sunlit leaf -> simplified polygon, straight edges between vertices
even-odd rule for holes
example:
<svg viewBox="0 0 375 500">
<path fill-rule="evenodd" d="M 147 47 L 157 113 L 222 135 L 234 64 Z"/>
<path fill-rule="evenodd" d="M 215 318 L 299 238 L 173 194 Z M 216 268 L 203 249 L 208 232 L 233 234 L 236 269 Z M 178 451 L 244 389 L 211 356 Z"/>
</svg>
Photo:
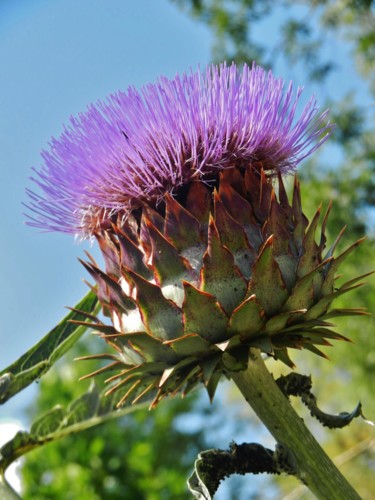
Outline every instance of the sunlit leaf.
<svg viewBox="0 0 375 500">
<path fill-rule="evenodd" d="M 39 378 L 50 369 L 52 365 L 66 353 L 84 333 L 87 327 L 81 324 L 77 324 L 71 323 L 72 320 L 79 321 L 83 321 L 87 319 L 83 313 L 93 313 L 98 310 L 98 301 L 94 292 L 90 291 L 60 323 L 54 328 L 35 345 L 16 361 L 0 372 L 0 404 L 4 403 L 13 396 Z"/>
</svg>

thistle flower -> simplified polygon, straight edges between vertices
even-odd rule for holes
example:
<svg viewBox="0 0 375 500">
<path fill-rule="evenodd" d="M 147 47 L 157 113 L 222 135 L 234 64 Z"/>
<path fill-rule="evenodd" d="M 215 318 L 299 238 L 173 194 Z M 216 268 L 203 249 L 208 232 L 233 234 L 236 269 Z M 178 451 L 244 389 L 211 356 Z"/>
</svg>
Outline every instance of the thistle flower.
<svg viewBox="0 0 375 500">
<path fill-rule="evenodd" d="M 312 98 L 297 119 L 295 115 L 301 89 L 294 96 L 291 83 L 284 91 L 284 83 L 258 67 L 244 68 L 241 74 L 234 65 L 209 68 L 205 74 L 193 73 L 145 87 L 140 93 L 131 88 L 127 94 L 118 94 L 74 119 L 59 140 L 52 140 L 51 152 L 44 154 L 45 164 L 35 180 L 44 192 L 43 196 L 31 193 L 31 207 L 37 215 L 31 223 L 42 228 L 96 236 L 104 257 L 106 270 L 102 271 L 93 260 L 84 264 L 96 282 L 96 289 L 104 314 L 112 318 L 109 326 L 98 320 L 92 325 L 114 349 L 114 353 L 95 356 L 111 362 L 93 374 L 112 370 L 109 393 L 115 393 L 119 406 L 129 399 L 136 401 L 149 393 L 154 393 L 153 406 L 166 395 L 190 391 L 199 381 L 204 383 L 212 399 L 221 375 L 246 368 L 250 348 L 257 348 L 292 367 L 288 348 L 306 349 L 323 356 L 317 345 L 330 345 L 328 339 L 346 339 L 331 329 L 330 318 L 347 314 L 364 314 L 362 310 L 329 309 L 333 300 L 357 286 L 357 278 L 337 288 L 333 286 L 337 270 L 344 257 L 357 246 L 358 242 L 336 258 L 333 254 L 342 233 L 331 248 L 325 253 L 327 212 L 321 225 L 319 243 L 314 240 L 319 224 L 320 208 L 310 223 L 303 214 L 298 180 L 290 203 L 281 178 L 325 140 L 332 127 L 325 124 L 327 112 L 320 113 Z"/>
<path fill-rule="evenodd" d="M 234 65 L 209 66 L 204 74 L 198 72 L 176 76 L 172 81 L 162 77 L 157 83 L 143 87 L 139 92 L 133 88 L 110 96 L 106 101 L 90 106 L 86 112 L 72 119 L 59 139 L 51 139 L 50 150 L 42 153 L 44 164 L 33 180 L 40 188 L 41 194 L 28 189 L 30 204 L 29 224 L 44 229 L 78 234 L 82 237 L 94 234 L 119 216 L 123 217 L 145 202 L 156 205 L 169 193 L 173 195 L 193 180 L 214 181 L 222 170 L 235 166 L 244 168 L 250 163 L 260 162 L 266 171 L 281 174 L 294 170 L 297 164 L 326 140 L 332 127 L 326 123 L 327 111 L 320 113 L 315 100 L 311 98 L 297 119 L 296 110 L 302 91 L 299 87 L 295 93 L 291 82 L 285 89 L 285 82 L 255 65 L 251 68 L 245 66 L 241 72 Z"/>
</svg>

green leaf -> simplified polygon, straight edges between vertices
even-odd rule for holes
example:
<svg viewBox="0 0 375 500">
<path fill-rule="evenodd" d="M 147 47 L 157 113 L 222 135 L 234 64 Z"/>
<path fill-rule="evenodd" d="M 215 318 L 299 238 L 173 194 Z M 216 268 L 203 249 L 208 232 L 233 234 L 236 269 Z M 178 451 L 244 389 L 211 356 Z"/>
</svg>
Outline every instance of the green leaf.
<svg viewBox="0 0 375 500">
<path fill-rule="evenodd" d="M 72 320 L 79 321 L 87 320 L 84 313 L 93 313 L 98 310 L 98 301 L 94 292 L 90 291 L 63 320 L 34 346 L 16 361 L 0 372 L 0 404 L 4 403 L 13 396 L 36 380 L 49 370 L 53 364 L 65 354 L 83 334 L 87 327 L 84 325 L 71 323 Z"/>
<path fill-rule="evenodd" d="M 88 392 L 80 396 L 72 402 L 66 410 L 59 405 L 40 417 L 32 424 L 29 432 L 21 431 L 16 434 L 13 439 L 4 444 L 0 449 L 0 476 L 13 461 L 25 454 L 50 442 L 71 434 L 79 432 L 103 423 L 111 419 L 122 416 L 145 406 L 149 401 L 144 402 L 132 405 L 125 405 L 120 409 L 115 408 L 118 402 L 119 394 L 116 394 L 116 398 L 110 398 L 105 395 L 105 391 L 99 392 L 96 386 L 93 384 Z M 0 479 L 0 493 L 2 493 L 2 483 Z M 8 498 L 6 497 L 0 496 L 0 498 Z"/>
<path fill-rule="evenodd" d="M 250 473 L 256 474 L 265 473 L 275 474 L 284 471 L 290 474 L 294 474 L 290 468 L 290 464 L 278 457 L 282 450 L 274 452 L 256 443 L 243 443 L 239 445 L 232 442 L 228 450 L 213 449 L 204 451 L 198 454 L 193 474 L 189 477 L 188 486 L 190 491 L 197 500 L 212 500 L 222 480 L 234 474 L 239 474 L 244 475 Z M 283 465 L 289 468 L 283 469 Z"/>
<path fill-rule="evenodd" d="M 35 421 L 33 423 L 30 429 L 30 435 L 42 437 L 53 433 L 57 431 L 61 424 L 65 415 L 64 410 L 59 404 Z"/>
</svg>

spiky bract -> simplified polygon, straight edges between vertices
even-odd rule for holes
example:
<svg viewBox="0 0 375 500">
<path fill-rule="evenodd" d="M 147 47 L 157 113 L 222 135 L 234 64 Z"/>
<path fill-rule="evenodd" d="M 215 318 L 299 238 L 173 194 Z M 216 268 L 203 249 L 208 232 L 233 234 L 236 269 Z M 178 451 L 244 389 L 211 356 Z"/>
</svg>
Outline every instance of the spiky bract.
<svg viewBox="0 0 375 500">
<path fill-rule="evenodd" d="M 89 236 L 106 227 L 114 217 L 127 215 L 129 211 L 147 202 L 153 203 L 163 199 L 166 193 L 174 194 L 182 186 L 194 179 L 208 180 L 216 177 L 218 171 L 234 166 L 245 166 L 252 162 L 261 161 L 266 170 L 283 173 L 292 171 L 299 162 L 324 142 L 332 128 L 326 121 L 327 111 L 321 113 L 313 97 L 298 115 L 297 110 L 302 89 L 294 90 L 291 82 L 285 89 L 285 82 L 256 66 L 239 69 L 234 65 L 209 66 L 205 72 L 192 72 L 172 79 L 162 78 L 156 83 L 143 87 L 139 92 L 133 88 L 111 96 L 105 101 L 89 107 L 87 111 L 72 120 L 59 139 L 51 139 L 50 150 L 42 153 L 44 164 L 33 180 L 38 186 L 40 192 L 29 190 L 29 224 L 47 230 L 75 233 L 82 237 Z"/>
<path fill-rule="evenodd" d="M 85 264 L 97 283 L 98 295 L 104 311 L 112 320 L 111 327 L 98 322 L 95 327 L 118 354 L 107 355 L 112 363 L 99 371 L 116 370 L 108 382 L 115 383 L 108 392 L 120 391 L 120 405 L 129 398 L 136 399 L 155 391 L 154 404 L 167 395 L 182 391 L 186 393 L 200 381 L 205 384 L 211 398 L 223 373 L 246 368 L 250 347 L 256 347 L 291 366 L 287 348 L 305 348 L 317 354 L 322 354 L 316 346 L 329 345 L 328 339 L 345 339 L 331 329 L 330 318 L 347 314 L 364 314 L 362 310 L 330 310 L 332 300 L 358 286 L 359 277 L 335 289 L 334 282 L 339 264 L 357 246 L 357 242 L 336 258 L 332 255 L 339 239 L 325 253 L 327 213 L 324 217 L 316 240 L 320 209 L 309 224 L 302 211 L 299 184 L 295 182 L 292 203 L 288 199 L 280 174 L 277 181 L 266 176 L 263 169 L 256 166 L 244 168 L 237 167 L 221 171 L 215 187 L 192 181 L 178 200 L 168 195 L 157 210 L 146 205 L 129 216 L 123 227 L 113 226 L 113 230 L 97 236 L 106 264 L 106 271 L 101 271 L 93 261 Z"/>
</svg>

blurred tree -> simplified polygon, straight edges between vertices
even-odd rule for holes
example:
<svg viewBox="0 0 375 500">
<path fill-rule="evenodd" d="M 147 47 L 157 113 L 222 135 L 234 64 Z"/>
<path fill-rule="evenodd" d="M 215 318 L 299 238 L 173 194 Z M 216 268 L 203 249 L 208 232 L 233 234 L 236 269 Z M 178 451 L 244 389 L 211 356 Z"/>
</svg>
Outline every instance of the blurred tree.
<svg viewBox="0 0 375 500">
<path fill-rule="evenodd" d="M 223 60 L 241 62 L 248 62 L 254 60 L 273 66 L 276 58 L 283 58 L 290 63 L 303 63 L 308 71 L 308 78 L 322 81 L 336 68 L 336 61 L 330 59 L 322 48 L 330 35 L 344 38 L 351 41 L 354 55 L 362 72 L 373 79 L 375 67 L 374 58 L 375 45 L 374 0 L 300 0 L 296 2 L 292 0 L 280 0 L 276 2 L 269 0 L 170 0 L 186 12 L 208 25 L 214 34 L 213 58 L 217 63 Z M 264 34 L 271 35 L 260 37 L 256 35 L 256 29 L 260 24 L 264 25 Z"/>
<path fill-rule="evenodd" d="M 36 500 L 48 499 L 75 500 L 130 499 L 161 500 L 190 498 L 187 492 L 186 481 L 191 472 L 197 453 L 204 449 L 203 430 L 191 428 L 188 424 L 187 413 L 192 411 L 196 399 L 194 395 L 186 399 L 176 398 L 161 405 L 154 411 L 140 410 L 136 413 L 55 442 L 26 456 L 22 471 L 24 483 L 24 498 Z M 54 367 L 41 381 L 37 400 L 32 404 L 32 415 L 39 415 L 57 404 L 68 405 L 72 399 L 87 390 L 87 381 L 77 382 L 78 378 L 96 366 L 89 362 L 74 362 L 73 358 L 92 350 L 92 341 L 87 348 L 84 343 L 78 344 L 63 361 Z M 174 421 L 179 415 L 185 425 L 176 426 Z"/>
</svg>

